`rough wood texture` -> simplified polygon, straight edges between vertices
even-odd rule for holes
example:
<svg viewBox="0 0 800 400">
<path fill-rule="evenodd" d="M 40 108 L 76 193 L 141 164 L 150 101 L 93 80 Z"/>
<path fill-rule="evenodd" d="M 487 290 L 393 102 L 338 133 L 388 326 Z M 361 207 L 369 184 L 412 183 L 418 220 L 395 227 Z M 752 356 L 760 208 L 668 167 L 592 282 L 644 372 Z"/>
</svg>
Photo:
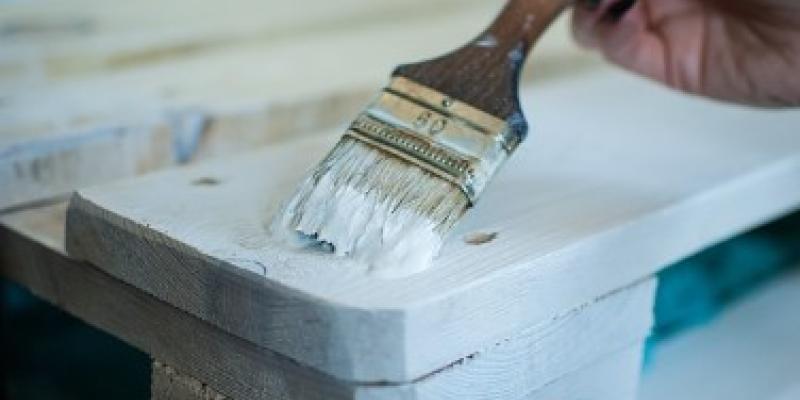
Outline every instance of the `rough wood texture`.
<svg viewBox="0 0 800 400">
<path fill-rule="evenodd" d="M 662 344 L 652 353 L 650 363 L 643 378 L 640 400 L 693 399 L 715 400 L 784 399 L 800 399 L 800 391 L 798 385 L 800 366 L 800 314 L 796 311 L 800 303 L 800 268 L 772 282 L 739 303 L 734 305 L 715 321 Z"/>
<path fill-rule="evenodd" d="M 226 400 L 228 398 L 220 394 L 209 386 L 193 378 L 179 373 L 173 368 L 158 361 L 152 362 L 151 385 L 151 400 Z"/>
<path fill-rule="evenodd" d="M 65 257 L 59 239 L 64 225 L 63 204 L 36 210 L 28 210 L 0 218 L 0 269 L 3 275 L 28 287 L 35 293 L 94 325 L 115 335 L 183 372 L 208 383 L 218 391 L 234 398 L 355 400 L 396 399 L 491 399 L 504 400 L 521 398 L 547 383 L 642 340 L 650 325 L 654 282 L 647 281 L 569 310 L 565 310 L 540 324 L 512 335 L 507 340 L 491 345 L 413 383 L 402 385 L 385 384 L 361 386 L 336 380 L 258 346 L 230 335 L 88 265 Z M 626 368 L 617 371 L 616 383 L 629 387 L 638 375 L 638 369 Z M 597 387 L 591 382 L 584 382 L 588 388 Z"/>
<path fill-rule="evenodd" d="M 430 271 L 392 281 L 369 276 L 357 265 L 316 252 L 296 252 L 272 244 L 266 226 L 276 205 L 283 200 L 303 174 L 329 148 L 334 139 L 277 147 L 233 160 L 168 172 L 81 192 L 72 199 L 67 226 L 67 250 L 123 280 L 232 333 L 347 380 L 403 382 L 413 380 L 572 307 L 634 282 L 697 250 L 794 209 L 800 204 L 800 141 L 798 135 L 799 112 L 766 112 L 716 104 L 670 92 L 620 72 L 604 71 L 528 90 L 523 97 L 540 132 L 536 140 L 522 147 L 453 236 Z M 497 238 L 478 247 L 460 240 L 470 232 L 497 232 Z M 210 176 L 217 185 L 193 184 Z"/>
</svg>

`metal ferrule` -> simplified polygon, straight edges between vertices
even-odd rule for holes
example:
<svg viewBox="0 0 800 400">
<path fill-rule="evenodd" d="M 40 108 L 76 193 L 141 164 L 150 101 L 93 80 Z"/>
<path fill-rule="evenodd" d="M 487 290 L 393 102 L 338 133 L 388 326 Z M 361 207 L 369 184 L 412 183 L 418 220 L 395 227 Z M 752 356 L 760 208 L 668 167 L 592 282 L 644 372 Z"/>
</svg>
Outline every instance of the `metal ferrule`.
<svg viewBox="0 0 800 400">
<path fill-rule="evenodd" d="M 475 203 L 489 182 L 519 143 L 518 136 L 513 134 L 506 122 L 460 101 L 455 100 L 441 93 L 402 77 L 395 77 L 372 104 L 358 116 L 345 134 L 381 149 L 416 165 L 452 183 L 461 189 L 471 204 Z"/>
</svg>

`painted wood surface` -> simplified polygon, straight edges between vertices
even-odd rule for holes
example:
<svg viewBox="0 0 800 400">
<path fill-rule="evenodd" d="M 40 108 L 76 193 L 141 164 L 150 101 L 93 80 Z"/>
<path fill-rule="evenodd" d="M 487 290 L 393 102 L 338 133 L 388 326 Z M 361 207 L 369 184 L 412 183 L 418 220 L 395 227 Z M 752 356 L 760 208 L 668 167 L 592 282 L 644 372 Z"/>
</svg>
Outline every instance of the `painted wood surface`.
<svg viewBox="0 0 800 400">
<path fill-rule="evenodd" d="M 0 217 L 0 269 L 5 277 L 21 283 L 38 295 L 94 325 L 111 333 L 184 373 L 197 378 L 232 398 L 304 399 L 504 399 L 520 398 L 544 386 L 550 393 L 549 383 L 641 341 L 646 334 L 652 321 L 652 305 L 655 282 L 646 281 L 561 313 L 537 326 L 522 331 L 505 340 L 482 349 L 412 383 L 401 385 L 380 384 L 363 386 L 337 380 L 216 328 L 84 263 L 77 262 L 64 255 L 61 239 L 64 223 L 64 205 L 37 208 Z M 616 383 L 637 381 L 638 369 L 618 370 Z M 586 382 L 587 388 L 595 388 L 591 382 Z"/>
<path fill-rule="evenodd" d="M 379 385 L 362 389 L 361 393 L 365 399 L 498 399 L 519 400 L 531 398 L 534 391 L 550 392 L 545 387 L 566 374 L 597 362 L 603 358 L 631 347 L 642 348 L 639 344 L 648 335 L 652 322 L 653 299 L 655 294 L 655 280 L 651 279 L 593 302 L 568 311 L 510 336 L 505 340 L 485 347 L 435 372 L 435 377 L 425 376 L 409 384 L 386 388 Z M 638 380 L 638 369 L 624 368 L 618 371 L 620 388 L 629 391 Z M 553 393 L 572 393 L 569 388 L 553 389 Z M 594 388 L 597 382 L 586 381 L 583 385 Z"/>
<path fill-rule="evenodd" d="M 606 357 L 599 361 L 578 371 L 572 373 L 550 384 L 529 396 L 529 400 L 633 400 L 637 399 L 638 378 L 641 370 L 642 348 L 641 344 Z"/>
<path fill-rule="evenodd" d="M 361 267 L 319 252 L 294 252 L 272 243 L 266 226 L 278 203 L 284 199 L 305 171 L 319 159 L 335 138 L 276 147 L 235 159 L 172 171 L 79 192 L 72 200 L 67 225 L 67 248 L 70 253 L 176 306 L 241 337 L 348 380 L 401 382 L 412 380 L 573 307 L 646 277 L 660 268 L 713 243 L 781 215 L 800 205 L 800 112 L 770 112 L 717 104 L 677 94 L 623 73 L 607 70 L 527 89 L 522 98 L 534 127 L 532 140 L 521 148 L 443 249 L 443 253 L 430 271 L 399 279 L 381 279 L 366 274 Z M 476 232 L 498 233 L 492 242 L 477 246 L 461 239 Z"/>
<path fill-rule="evenodd" d="M 152 2 L 118 4 L 106 2 L 85 8 L 52 4 L 5 6 L 13 16 L 0 17 L 0 27 L 10 48 L 1 59 L 59 65 L 69 69 L 82 62 L 112 64 L 85 74 L 54 79 L 49 72 L 28 82 L 16 76 L 0 80 L 0 185 L 15 189 L 0 192 L 0 209 L 69 192 L 73 189 L 216 155 L 230 154 L 285 138 L 311 134 L 345 124 L 387 80 L 393 67 L 400 63 L 436 55 L 468 40 L 500 7 L 500 1 L 438 2 L 434 5 L 418 1 L 391 3 L 348 0 L 340 5 L 318 0 L 306 0 L 307 4 L 275 1 L 239 2 L 225 8 L 231 14 L 248 14 L 242 18 L 206 18 L 217 7 L 211 1 L 196 5 L 197 18 L 179 13 L 180 7 Z M 578 51 L 570 40 L 565 21 L 539 47 L 540 62 L 534 68 L 544 75 L 564 72 L 563 64 L 571 65 L 570 72 L 595 62 L 594 58 Z M 69 34 L 61 31 L 83 26 L 95 26 L 89 32 Z M 97 52 L 98 61 L 79 55 Z M 258 12 L 270 8 L 259 21 Z M 20 70 L 40 71 L 48 66 Z M 153 9 L 164 9 L 154 18 Z"/>
<path fill-rule="evenodd" d="M 732 307 L 716 320 L 707 325 L 681 335 L 655 348 L 643 379 L 640 400 L 685 399 L 724 400 L 765 399 L 798 399 L 800 395 L 800 313 L 796 312 L 800 304 L 800 268 L 775 280 Z"/>
</svg>

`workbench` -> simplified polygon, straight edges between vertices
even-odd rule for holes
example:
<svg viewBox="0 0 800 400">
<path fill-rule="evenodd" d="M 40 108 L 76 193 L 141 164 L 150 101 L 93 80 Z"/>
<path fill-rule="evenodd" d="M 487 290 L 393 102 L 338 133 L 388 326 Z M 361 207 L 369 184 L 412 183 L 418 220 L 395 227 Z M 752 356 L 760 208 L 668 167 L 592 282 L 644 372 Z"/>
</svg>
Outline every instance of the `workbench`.
<svg viewBox="0 0 800 400">
<path fill-rule="evenodd" d="M 338 7 L 324 7 L 292 25 L 293 6 L 268 7 L 268 25 L 253 17 L 233 26 L 207 20 L 194 27 L 163 23 L 164 35 L 135 35 L 110 29 L 78 58 L 69 39 L 42 47 L 40 38 L 15 38 L 16 56 L 4 61 L 50 66 L 44 77 L 6 76 L 0 149 L 0 267 L 4 276 L 81 319 L 151 355 L 153 399 L 635 399 L 638 391 L 644 342 L 653 323 L 652 310 L 659 269 L 711 245 L 800 208 L 800 112 L 753 110 L 684 96 L 615 69 L 569 45 L 564 20 L 540 49 L 526 76 L 521 96 L 533 133 L 449 240 L 430 271 L 394 279 L 373 277 L 357 265 L 321 252 L 294 252 L 272 243 L 267 227 L 271 215 L 302 176 L 331 147 L 349 119 L 385 81 L 391 65 L 449 48 L 489 18 L 500 2 L 443 2 L 424 14 L 412 12 L 419 2 L 373 5 L 354 0 Z M 99 7 L 84 18 L 123 27 L 116 6 Z M 42 10 L 5 6 L 23 20 L 40 21 Z M 151 15 L 146 7 L 125 17 L 135 22 Z M 369 58 L 340 55 L 362 53 L 364 48 L 376 49 Z M 74 102 L 79 93 L 89 93 L 90 101 Z M 80 30 L 80 23 L 57 26 Z M 200 6 L 197 14 L 215 12 Z"/>
</svg>

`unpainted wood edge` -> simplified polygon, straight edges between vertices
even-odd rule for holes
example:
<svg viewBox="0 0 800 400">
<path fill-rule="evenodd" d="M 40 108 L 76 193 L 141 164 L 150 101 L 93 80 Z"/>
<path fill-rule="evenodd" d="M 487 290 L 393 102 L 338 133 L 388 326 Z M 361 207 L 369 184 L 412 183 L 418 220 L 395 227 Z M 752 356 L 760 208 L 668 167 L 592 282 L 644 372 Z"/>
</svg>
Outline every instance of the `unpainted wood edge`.
<svg viewBox="0 0 800 400">
<path fill-rule="evenodd" d="M 151 382 L 151 400 L 230 400 L 230 398 L 221 394 L 206 384 L 190 376 L 181 374 L 172 367 L 156 360 L 152 361 Z"/>
</svg>

